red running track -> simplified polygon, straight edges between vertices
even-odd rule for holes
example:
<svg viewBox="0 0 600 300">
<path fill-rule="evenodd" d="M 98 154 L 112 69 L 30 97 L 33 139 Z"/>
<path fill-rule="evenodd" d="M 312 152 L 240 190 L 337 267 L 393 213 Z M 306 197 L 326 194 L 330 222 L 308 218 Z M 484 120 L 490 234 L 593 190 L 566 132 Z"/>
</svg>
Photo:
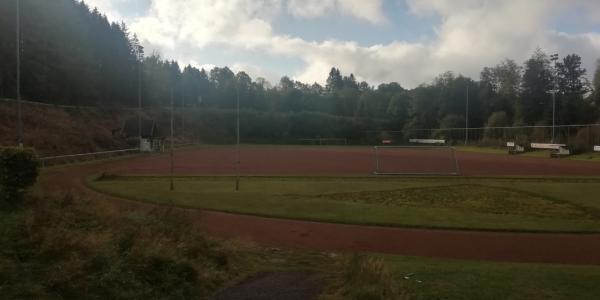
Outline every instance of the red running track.
<svg viewBox="0 0 600 300">
<path fill-rule="evenodd" d="M 372 147 L 345 147 L 269 146 L 244 146 L 240 152 L 240 173 L 247 175 L 371 175 L 374 170 L 374 156 Z M 462 176 L 600 176 L 600 163 L 559 159 L 469 152 L 456 152 Z M 233 174 L 235 170 L 236 152 L 234 147 L 215 147 L 217 146 L 176 151 L 175 156 L 175 173 L 181 175 L 220 175 Z M 428 171 L 435 170 L 446 172 L 453 169 L 449 151 L 400 150 L 395 152 L 387 150 L 382 165 L 390 170 Z M 154 155 L 137 158 L 113 167 L 110 171 L 119 174 L 167 174 L 170 170 L 169 155 Z"/>
<path fill-rule="evenodd" d="M 211 235 L 226 238 L 237 238 L 255 241 L 264 245 L 338 251 L 363 251 L 415 256 L 498 261 L 600 265 L 600 234 L 519 233 L 479 231 L 415 229 L 337 224 L 279 219 L 179 208 L 201 230 Z M 85 187 L 83 183 L 85 177 L 109 170 L 120 170 L 130 174 L 130 167 L 137 166 L 136 172 L 163 171 L 165 160 L 164 156 L 151 156 L 46 170 L 41 181 L 45 188 L 54 192 L 58 190 L 71 192 L 103 205 L 109 205 L 119 211 L 132 211 L 156 208 L 153 204 L 136 202 L 97 193 Z M 179 157 L 195 158 L 199 154 L 207 155 L 202 159 L 197 159 L 187 169 L 180 165 L 178 172 L 196 172 L 200 168 L 220 170 L 224 173 L 232 169 L 223 168 L 223 162 L 210 162 L 209 155 L 214 159 L 221 158 L 222 152 L 212 149 L 181 151 Z M 270 169 L 259 170 L 281 172 L 291 165 L 281 160 L 289 154 L 289 149 L 274 149 L 265 152 L 278 155 L 271 160 Z M 464 154 L 469 158 L 475 157 L 490 158 L 497 170 L 513 171 L 511 168 L 498 168 L 497 161 L 519 159 L 523 158 Z M 536 162 L 548 162 L 553 166 L 573 163 L 577 166 L 582 163 L 539 159 L 526 159 L 534 167 Z M 329 168 L 340 164 L 335 153 L 319 150 L 321 155 L 325 152 L 327 157 L 334 161 L 324 165 Z M 292 153 L 302 153 L 300 159 L 305 161 L 315 154 L 310 150 L 293 149 Z M 345 157 L 354 155 L 363 159 L 365 149 L 352 149 Z M 310 164 L 301 167 L 303 171 L 330 170 Z M 354 165 L 343 164 L 344 170 L 363 171 Z M 245 154 L 264 153 L 262 149 L 253 149 Z M 255 161 L 249 166 L 262 166 L 263 161 Z M 591 174 L 597 168 L 585 169 Z M 470 173 L 476 169 L 467 169 Z M 286 164 L 277 165 L 278 161 Z M 550 171 L 555 169 L 546 166 Z M 146 164 L 152 164 L 150 169 Z M 477 170 L 484 171 L 479 166 Z"/>
</svg>

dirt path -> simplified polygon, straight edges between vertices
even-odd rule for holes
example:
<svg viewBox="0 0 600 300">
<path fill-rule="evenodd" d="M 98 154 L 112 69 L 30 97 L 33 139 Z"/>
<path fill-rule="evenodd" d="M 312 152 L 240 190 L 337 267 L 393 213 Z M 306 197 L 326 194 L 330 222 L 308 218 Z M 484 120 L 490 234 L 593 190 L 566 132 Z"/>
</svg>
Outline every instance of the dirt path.
<svg viewBox="0 0 600 300">
<path fill-rule="evenodd" d="M 321 283 L 309 274 L 296 272 L 284 272 L 280 273 L 263 274 L 250 279 L 236 286 L 226 289 L 216 296 L 216 300 L 278 300 L 282 299 L 291 300 L 302 300 L 317 299 L 321 289 Z"/>
<path fill-rule="evenodd" d="M 410 229 L 336 224 L 268 218 L 186 209 L 178 209 L 190 217 L 198 228 L 210 235 L 226 238 L 237 238 L 255 241 L 263 245 L 338 251 L 359 251 L 445 258 L 515 262 L 556 263 L 575 264 L 593 264 L 600 265 L 600 234 L 559 234 L 513 233 L 474 231 Z M 121 168 L 149 157 L 135 159 L 76 166 L 67 168 L 46 170 L 41 182 L 47 189 L 69 191 L 120 210 L 126 209 L 134 210 L 154 208 L 152 204 L 136 202 L 104 195 L 87 189 L 83 183 L 83 178 L 88 175 Z"/>
</svg>

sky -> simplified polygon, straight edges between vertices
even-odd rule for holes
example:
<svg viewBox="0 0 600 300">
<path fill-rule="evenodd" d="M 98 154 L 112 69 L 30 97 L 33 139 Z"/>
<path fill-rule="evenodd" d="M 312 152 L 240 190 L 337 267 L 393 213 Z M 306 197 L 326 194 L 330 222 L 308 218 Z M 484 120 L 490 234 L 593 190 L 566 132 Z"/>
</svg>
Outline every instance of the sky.
<svg viewBox="0 0 600 300">
<path fill-rule="evenodd" d="M 263 77 L 275 85 L 283 75 L 307 83 L 324 83 L 331 67 L 337 67 L 345 75 L 352 73 L 359 79 L 374 84 L 396 81 L 406 88 L 413 88 L 424 83 L 429 83 L 439 74 L 450 71 L 477 79 L 483 67 L 496 65 L 508 57 L 522 64 L 539 47 L 548 54 L 557 53 L 562 56 L 573 53 L 579 54 L 589 74 L 593 74 L 600 55 L 600 0 L 313 0 L 84 0 L 90 7 L 96 7 L 112 21 L 123 22 L 141 39 L 147 54 L 157 52 L 165 58 L 177 60 L 182 65 L 189 64 L 207 69 L 227 66 L 236 71 L 244 71 L 254 78 Z"/>
</svg>

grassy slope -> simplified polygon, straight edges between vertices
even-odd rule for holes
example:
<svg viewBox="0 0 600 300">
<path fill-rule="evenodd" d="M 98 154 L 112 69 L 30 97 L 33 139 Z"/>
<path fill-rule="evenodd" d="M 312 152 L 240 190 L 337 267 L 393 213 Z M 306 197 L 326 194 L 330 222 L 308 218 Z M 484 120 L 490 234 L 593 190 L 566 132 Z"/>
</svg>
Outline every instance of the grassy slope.
<svg viewBox="0 0 600 300">
<path fill-rule="evenodd" d="M 321 300 L 360 299 L 378 299 L 382 292 L 391 295 L 388 299 L 593 299 L 600 293 L 600 266 L 578 266 L 476 262 L 382 255 L 354 256 L 341 254 L 334 258 L 326 253 L 263 249 L 251 244 L 212 240 L 190 231 L 176 214 L 166 218 L 163 210 L 146 213 L 138 211 L 121 212 L 107 216 L 105 211 L 89 203 L 77 204 L 67 199 L 38 199 L 37 203 L 31 202 L 24 210 L 14 213 L 0 212 L 0 291 L 5 299 L 42 298 L 90 298 L 151 299 L 171 297 L 206 298 L 211 294 L 257 273 L 297 270 L 307 270 L 316 273 L 327 285 Z M 410 279 L 405 281 L 404 276 L 412 273 Z"/>
<path fill-rule="evenodd" d="M 168 179 L 156 177 L 127 177 L 114 180 L 93 181 L 88 179 L 88 184 L 95 189 L 131 199 L 161 203 L 172 203 L 184 206 L 268 216 L 348 223 L 404 226 L 537 231 L 600 231 L 600 201 L 594 196 L 600 194 L 600 183 L 596 180 L 529 179 L 525 180 L 444 178 L 431 179 L 363 178 L 294 178 L 246 177 L 241 179 L 241 192 L 235 192 L 233 179 L 228 177 L 212 177 L 180 178 L 176 179 L 176 192 L 168 191 Z"/>
<path fill-rule="evenodd" d="M 332 280 L 345 281 L 330 271 L 334 266 L 345 268 L 345 261 L 340 257 L 335 259 L 325 254 L 316 252 L 285 250 L 272 251 L 252 244 L 238 241 L 221 241 L 203 236 L 194 229 L 184 216 L 165 208 L 148 211 L 119 211 L 66 195 L 64 198 L 30 198 L 25 206 L 14 212 L 0 211 L 0 294 L 2 299 L 208 299 L 220 290 L 259 273 L 298 271 L 313 273 L 322 278 L 325 285 Z"/>
<path fill-rule="evenodd" d="M 565 299 L 597 299 L 600 294 L 600 266 L 580 266 L 498 263 L 484 263 L 471 261 L 451 260 L 390 256 L 382 256 L 396 279 L 401 282 L 402 287 L 409 292 L 413 299 Z M 408 280 L 403 278 L 408 274 L 412 274 Z"/>
</svg>

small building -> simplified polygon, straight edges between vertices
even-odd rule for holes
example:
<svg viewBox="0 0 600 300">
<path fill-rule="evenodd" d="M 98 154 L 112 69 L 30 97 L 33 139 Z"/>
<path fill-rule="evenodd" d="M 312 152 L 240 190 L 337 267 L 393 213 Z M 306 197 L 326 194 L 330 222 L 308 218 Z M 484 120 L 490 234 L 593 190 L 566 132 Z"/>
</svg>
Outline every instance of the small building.
<svg viewBox="0 0 600 300">
<path fill-rule="evenodd" d="M 141 133 L 140 150 L 142 152 L 155 152 L 162 151 L 164 139 L 155 121 L 150 119 L 141 119 L 141 131 L 139 131 L 139 122 L 137 117 L 126 119 L 120 132 L 121 137 L 129 140 L 133 140 L 137 141 L 140 133 Z"/>
</svg>

